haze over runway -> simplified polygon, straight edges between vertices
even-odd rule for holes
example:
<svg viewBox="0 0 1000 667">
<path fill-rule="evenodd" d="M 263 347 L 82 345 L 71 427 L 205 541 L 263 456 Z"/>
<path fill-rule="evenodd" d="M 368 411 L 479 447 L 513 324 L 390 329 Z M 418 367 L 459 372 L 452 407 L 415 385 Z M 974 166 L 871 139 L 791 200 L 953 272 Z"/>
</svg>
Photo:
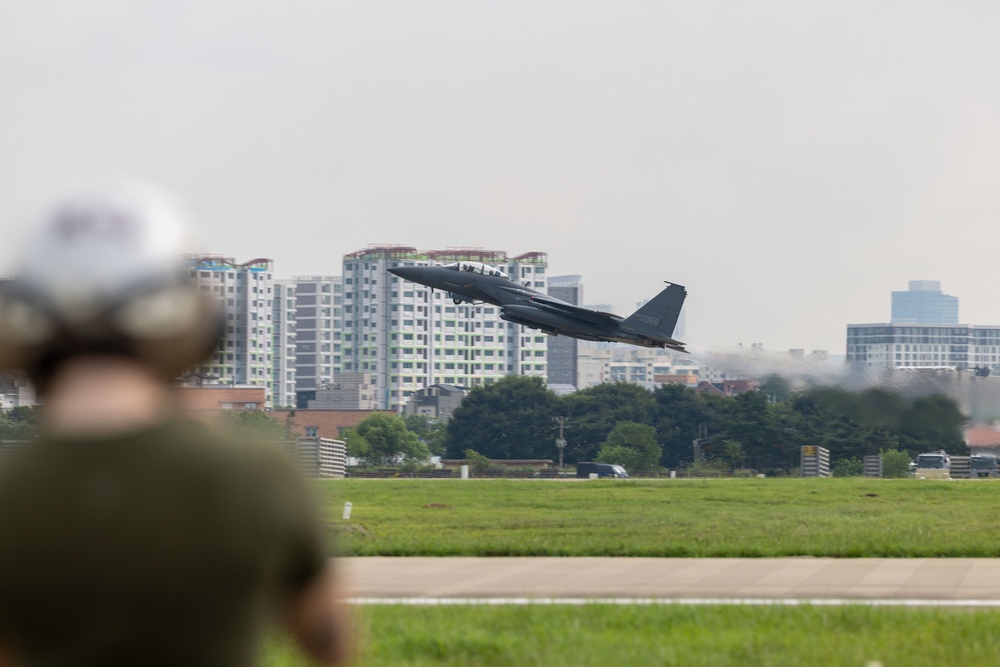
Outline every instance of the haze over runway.
<svg viewBox="0 0 1000 667">
<path fill-rule="evenodd" d="M 485 4 L 448 1 L 354 3 L 131 0 L 43 0 L 0 5 L 0 214 L 7 248 L 40 202 L 69 185 L 108 174 L 140 177 L 176 191 L 203 222 L 198 250 L 244 259 L 272 257 L 278 276 L 339 274 L 342 255 L 377 242 L 431 249 L 460 246 L 549 253 L 550 275 L 582 274 L 586 301 L 626 314 L 668 280 L 688 287 L 687 340 L 694 351 L 761 342 L 769 349 L 844 349 L 846 323 L 887 320 L 890 294 L 915 279 L 940 280 L 946 292 L 960 297 L 962 322 L 1000 325 L 1000 308 L 984 257 L 1000 243 L 1000 88 L 992 84 L 1000 54 L 1000 4 L 974 0 L 960 3 L 768 2 L 509 2 Z M 0 274 L 16 259 L 0 256 Z"/>
</svg>

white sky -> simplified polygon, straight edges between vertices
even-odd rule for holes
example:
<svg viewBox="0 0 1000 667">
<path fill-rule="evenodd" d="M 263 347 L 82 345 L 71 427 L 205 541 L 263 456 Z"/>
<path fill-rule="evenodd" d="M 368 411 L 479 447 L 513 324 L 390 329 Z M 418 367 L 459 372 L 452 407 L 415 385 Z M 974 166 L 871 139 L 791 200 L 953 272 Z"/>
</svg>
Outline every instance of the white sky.
<svg viewBox="0 0 1000 667">
<path fill-rule="evenodd" d="M 277 275 L 339 274 L 341 255 L 378 242 L 432 249 L 460 246 L 549 254 L 550 274 L 583 274 L 587 302 L 611 304 L 623 316 L 669 280 L 689 287 L 687 339 L 696 350 L 762 342 L 767 349 L 816 348 L 843 353 L 846 324 L 888 320 L 891 290 L 906 289 L 909 279 L 941 280 L 944 291 L 959 297 L 962 322 L 1000 325 L 1000 304 L 991 260 L 1000 241 L 1000 87 L 998 83 L 1000 4 L 989 2 L 544 2 L 367 2 L 227 0 L 0 0 L 0 271 L 15 261 L 11 245 L 31 213 L 53 194 L 96 177 L 123 174 L 150 181 L 176 192 L 201 221 L 201 249 L 240 258 L 272 257 Z"/>
</svg>

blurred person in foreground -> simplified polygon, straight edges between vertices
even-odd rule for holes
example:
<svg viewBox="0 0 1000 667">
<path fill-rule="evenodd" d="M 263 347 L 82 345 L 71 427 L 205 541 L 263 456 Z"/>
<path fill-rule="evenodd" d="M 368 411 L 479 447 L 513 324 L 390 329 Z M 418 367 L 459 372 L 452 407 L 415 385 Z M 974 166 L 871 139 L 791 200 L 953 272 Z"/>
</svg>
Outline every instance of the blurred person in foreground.
<svg viewBox="0 0 1000 667">
<path fill-rule="evenodd" d="M 21 270 L 0 294 L 0 368 L 22 370 L 33 381 L 42 400 L 43 437 L 0 461 L 0 663 L 34 666 L 244 666 L 256 664 L 262 634 L 277 620 L 310 658 L 322 664 L 344 664 L 349 658 L 348 624 L 325 553 L 317 508 L 306 483 L 279 449 L 234 442 L 173 416 L 168 383 L 186 368 L 203 360 L 216 346 L 222 319 L 215 302 L 190 282 L 180 254 L 185 238 L 180 218 L 160 195 L 130 186 L 99 189 L 60 201 L 45 218 L 24 253 Z"/>
</svg>

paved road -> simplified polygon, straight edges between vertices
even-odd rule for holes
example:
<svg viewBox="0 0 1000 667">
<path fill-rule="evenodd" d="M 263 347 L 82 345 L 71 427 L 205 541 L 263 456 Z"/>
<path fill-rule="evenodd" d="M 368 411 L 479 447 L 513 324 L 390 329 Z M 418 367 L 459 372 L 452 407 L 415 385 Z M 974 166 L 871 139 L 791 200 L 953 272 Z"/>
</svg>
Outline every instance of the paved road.
<svg viewBox="0 0 1000 667">
<path fill-rule="evenodd" d="M 345 558 L 340 564 L 346 572 L 353 597 L 360 599 L 458 600 L 472 598 L 519 598 L 567 600 L 593 599 L 694 600 L 738 600 L 897 601 L 952 602 L 1000 606 L 1000 559 L 841 559 L 819 558 L 732 559 L 584 558 L 371 558 Z"/>
</svg>

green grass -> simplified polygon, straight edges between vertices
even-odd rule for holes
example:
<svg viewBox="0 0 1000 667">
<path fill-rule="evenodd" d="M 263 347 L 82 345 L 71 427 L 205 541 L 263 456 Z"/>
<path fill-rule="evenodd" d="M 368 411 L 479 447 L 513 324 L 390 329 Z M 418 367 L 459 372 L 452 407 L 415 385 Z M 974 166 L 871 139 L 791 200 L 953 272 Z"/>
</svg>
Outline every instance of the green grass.
<svg viewBox="0 0 1000 667">
<path fill-rule="evenodd" d="M 655 480 L 561 482 L 544 480 L 346 480 L 319 482 L 327 517 L 340 552 L 358 555 L 767 556 L 993 557 L 1000 555 L 1000 482 L 833 479 Z M 716 667 L 827 665 L 861 667 L 875 663 L 921 667 L 995 664 L 1000 656 L 1000 610 L 890 608 L 886 607 L 625 606 L 582 605 L 422 607 L 376 606 L 356 608 L 364 633 L 361 665 L 450 666 L 702 665 Z M 269 667 L 304 666 L 285 643 L 271 642 L 263 663 Z M 353 502 L 351 521 L 340 518 L 345 500 Z"/>
<path fill-rule="evenodd" d="M 496 607 L 368 607 L 357 610 L 369 635 L 362 651 L 362 665 L 513 667 L 518 666 L 694 665 L 716 667 L 766 665 L 770 667 L 813 665 L 863 667 L 876 661 L 888 666 L 922 667 L 995 665 L 1000 654 L 1000 612 L 989 610 L 876 608 L 866 607 L 770 607 L 622 606 L 590 605 L 582 607 L 558 606 Z M 286 645 L 271 643 L 263 663 L 268 667 L 297 667 L 303 664 Z"/>
<path fill-rule="evenodd" d="M 602 480 L 590 481 L 516 480 L 407 480 L 348 479 L 318 482 L 337 552 L 355 555 L 426 556 L 594 556 L 722 557 L 830 556 L 835 557 L 992 557 L 1000 555 L 1000 482 L 836 479 Z M 344 501 L 354 504 L 350 521 L 341 520 Z"/>
</svg>

